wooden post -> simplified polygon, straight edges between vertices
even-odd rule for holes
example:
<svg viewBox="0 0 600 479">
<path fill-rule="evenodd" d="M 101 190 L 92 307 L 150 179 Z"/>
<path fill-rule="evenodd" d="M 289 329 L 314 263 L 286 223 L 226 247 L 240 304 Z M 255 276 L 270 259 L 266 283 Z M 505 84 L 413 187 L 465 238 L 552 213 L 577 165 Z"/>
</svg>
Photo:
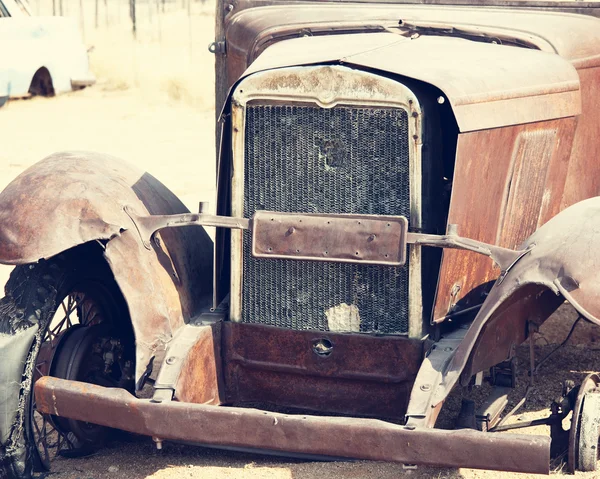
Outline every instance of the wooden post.
<svg viewBox="0 0 600 479">
<path fill-rule="evenodd" d="M 158 36 L 158 40 L 161 47 L 162 49 L 162 28 L 161 19 L 160 4 L 160 0 L 156 0 L 156 8 L 157 20 Z"/>
<path fill-rule="evenodd" d="M 135 40 L 137 38 L 136 17 L 136 0 L 130 0 L 130 16 L 132 23 L 132 34 Z"/>
<path fill-rule="evenodd" d="M 216 130 L 215 134 L 216 146 L 216 152 L 219 152 L 220 142 L 220 134 L 219 117 L 226 98 L 228 88 L 227 83 L 226 58 L 225 54 L 221 54 L 217 52 L 215 55 L 215 108 L 216 120 L 215 124 Z M 215 25 L 215 31 L 214 42 L 225 42 L 225 37 L 224 20 L 228 10 L 229 0 L 216 0 Z M 218 166 L 218 158 L 217 163 Z"/>
<path fill-rule="evenodd" d="M 190 64 L 193 60 L 193 47 L 192 26 L 191 5 L 191 0 L 187 0 L 187 4 L 188 26 L 189 46 Z"/>
<path fill-rule="evenodd" d="M 99 0 L 95 0 L 95 28 L 97 29 L 99 25 Z"/>
<path fill-rule="evenodd" d="M 85 22 L 84 13 L 83 0 L 79 0 L 79 9 L 80 9 L 79 13 L 80 21 L 80 25 L 82 36 L 85 42 Z"/>
</svg>

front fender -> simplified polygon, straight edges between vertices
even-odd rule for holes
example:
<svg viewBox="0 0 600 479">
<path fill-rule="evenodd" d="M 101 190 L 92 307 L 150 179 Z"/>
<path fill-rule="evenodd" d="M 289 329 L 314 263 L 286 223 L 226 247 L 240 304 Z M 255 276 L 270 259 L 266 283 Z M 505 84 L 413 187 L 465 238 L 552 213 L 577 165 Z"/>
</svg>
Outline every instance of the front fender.
<svg viewBox="0 0 600 479">
<path fill-rule="evenodd" d="M 444 369 L 442 383 L 435 392 L 433 403 L 440 404 L 460 378 L 465 385 L 472 375 L 507 358 L 511 348 L 517 345 L 527 337 L 527 322 L 531 321 L 540 324 L 548 318 L 565 299 L 583 316 L 600 327 L 600 196 L 577 203 L 564 210 L 540 228 L 520 246 L 530 251 L 497 280 L 463 340 Z"/>
<path fill-rule="evenodd" d="M 126 205 L 139 214 L 175 214 L 189 212 L 173 193 L 152 176 L 108 155 L 84 152 L 64 152 L 51 155 L 19 175 L 0 195 L 0 263 L 15 265 L 33 263 L 89 241 L 99 240 L 105 243 L 105 256 L 127 303 L 136 339 L 136 378 L 140 378 L 151 358 L 164 349 L 177 329 L 212 300 L 212 277 L 213 243 L 202 227 L 179 228 L 162 231 L 148 250 L 144 246 L 131 219 L 124 211 Z"/>
</svg>

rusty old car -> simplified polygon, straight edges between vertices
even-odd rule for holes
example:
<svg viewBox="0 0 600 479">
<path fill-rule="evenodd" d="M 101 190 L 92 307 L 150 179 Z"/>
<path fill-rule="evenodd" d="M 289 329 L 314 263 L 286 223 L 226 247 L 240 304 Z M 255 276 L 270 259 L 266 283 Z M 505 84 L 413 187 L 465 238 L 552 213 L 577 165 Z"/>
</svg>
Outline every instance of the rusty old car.
<svg viewBox="0 0 600 479">
<path fill-rule="evenodd" d="M 596 469 L 600 407 L 600 376 L 591 373 L 580 385 L 569 384 L 540 423 L 551 425 L 551 436 L 515 433 L 504 409 L 515 379 L 514 352 L 566 300 L 584 320 L 600 326 L 600 26 L 598 2 L 435 0 L 380 0 L 320 2 L 297 0 L 219 0 L 217 7 L 215 41 L 209 48 L 216 58 L 217 152 L 217 198 L 215 215 L 204 204 L 193 214 L 156 178 L 107 155 L 81 152 L 55 153 L 23 172 L 0 195 L 0 263 L 15 265 L 0 303 L 0 471 L 7 477 L 24 477 L 48 467 L 54 456 L 85 454 L 98 448 L 114 428 L 152 437 L 159 448 L 165 440 L 330 459 L 353 458 L 548 474 L 551 454 L 567 453 L 570 469 Z M 463 395 L 456 429 L 435 427 L 450 391 Z M 489 400 L 474 408 L 472 384 L 491 383 Z M 570 429 L 561 425 L 572 412 Z"/>
</svg>

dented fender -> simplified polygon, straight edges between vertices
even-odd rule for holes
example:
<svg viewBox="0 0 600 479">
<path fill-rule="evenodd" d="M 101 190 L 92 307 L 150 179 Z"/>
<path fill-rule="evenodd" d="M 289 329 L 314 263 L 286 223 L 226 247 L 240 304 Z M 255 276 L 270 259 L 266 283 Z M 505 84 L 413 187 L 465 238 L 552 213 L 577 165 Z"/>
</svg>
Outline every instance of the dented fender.
<svg viewBox="0 0 600 479">
<path fill-rule="evenodd" d="M 38 330 L 38 325 L 36 324 L 22 331 L 20 331 L 13 335 L 0 335 L 0 361 L 3 366 L 0 370 L 0 383 L 2 386 L 2 395 L 0 395 L 0 444 L 6 444 L 11 434 L 12 426 L 17 415 L 17 402 L 14 398 L 19 398 L 19 393 L 22 386 L 22 378 L 25 367 L 28 354 Z"/>
<path fill-rule="evenodd" d="M 165 230 L 155 237 L 150 245 L 144 245 L 125 207 L 142 215 L 178 214 L 189 212 L 178 198 L 155 178 L 110 155 L 85 152 L 62 152 L 51 155 L 23 172 L 0 193 L 0 263 L 15 265 L 31 263 L 54 256 L 68 249 L 90 241 L 99 240 L 105 244 L 104 254 L 128 306 L 136 341 L 136 379 L 140 378 L 152 357 L 164 350 L 176 331 L 190 318 L 197 314 L 212 298 L 213 243 L 203 228 L 194 227 Z"/>
<path fill-rule="evenodd" d="M 595 197 L 578 203 L 564 210 L 541 227 L 521 245 L 521 250 L 529 250 L 508 271 L 497 280 L 462 341 L 443 369 L 443 379 L 433 395 L 432 404 L 437 405 L 443 401 L 457 382 L 467 384 L 472 375 L 508 358 L 512 348 L 528 338 L 527 322 L 542 323 L 566 300 L 583 316 L 600 327 L 600 197 Z"/>
</svg>

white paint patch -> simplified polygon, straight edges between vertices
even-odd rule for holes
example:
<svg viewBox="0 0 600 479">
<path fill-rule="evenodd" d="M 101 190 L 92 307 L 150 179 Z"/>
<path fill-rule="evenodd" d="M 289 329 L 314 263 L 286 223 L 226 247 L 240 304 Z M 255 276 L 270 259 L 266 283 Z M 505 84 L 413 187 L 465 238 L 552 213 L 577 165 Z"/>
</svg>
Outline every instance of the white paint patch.
<svg viewBox="0 0 600 479">
<path fill-rule="evenodd" d="M 342 303 L 327 310 L 325 313 L 328 323 L 329 330 L 339 332 L 360 332 L 360 320 L 359 309 L 355 304 L 349 305 L 345 303 Z"/>
<path fill-rule="evenodd" d="M 552 193 L 551 189 L 547 188 L 546 188 L 543 193 L 541 205 L 540 210 L 541 212 L 545 212 L 549 204 L 551 199 Z M 541 225 L 540 222 L 542 219 L 540 214 L 540 219 L 539 217 L 537 225 L 538 229 Z"/>
</svg>

